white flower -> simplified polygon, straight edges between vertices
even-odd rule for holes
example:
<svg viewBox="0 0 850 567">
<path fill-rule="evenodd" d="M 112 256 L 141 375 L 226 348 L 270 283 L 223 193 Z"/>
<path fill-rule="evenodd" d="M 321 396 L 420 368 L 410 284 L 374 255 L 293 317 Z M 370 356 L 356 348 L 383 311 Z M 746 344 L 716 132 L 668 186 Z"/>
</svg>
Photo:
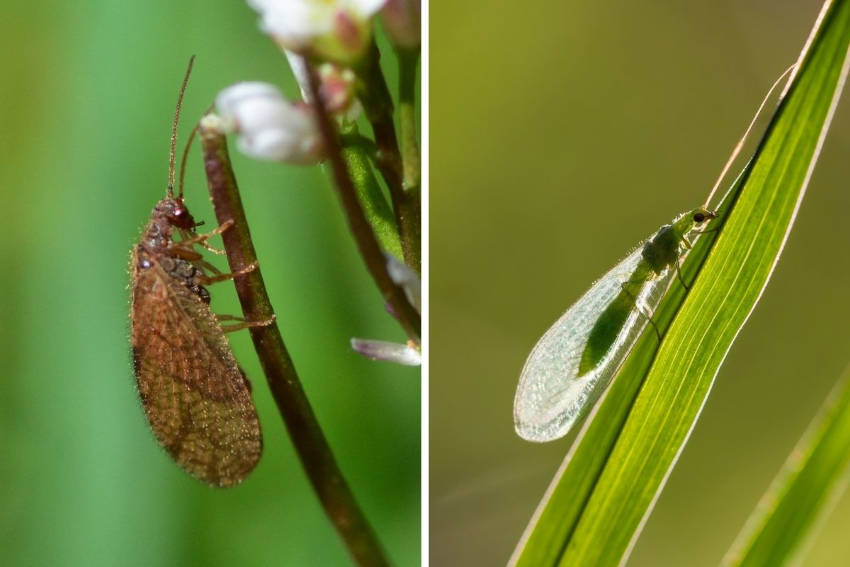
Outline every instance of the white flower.
<svg viewBox="0 0 850 567">
<path fill-rule="evenodd" d="M 261 29 L 276 40 L 282 47 L 296 52 L 313 54 L 333 61 L 350 62 L 359 58 L 368 44 L 371 36 L 371 18 L 383 5 L 386 0 L 247 0 L 249 5 L 261 15 Z"/>
<path fill-rule="evenodd" d="M 216 98 L 216 108 L 222 119 L 224 130 L 238 133 L 237 145 L 242 152 L 256 158 L 298 164 L 315 164 L 322 158 L 321 138 L 316 125 L 311 107 L 303 103 L 293 103 L 285 99 L 274 85 L 260 82 L 241 82 L 233 85 L 221 91 Z"/>
<path fill-rule="evenodd" d="M 416 366 L 421 365 L 421 354 L 419 350 L 407 344 L 400 344 L 376 340 L 372 340 L 353 338 L 351 340 L 351 346 L 353 350 L 369 358 L 393 362 L 403 365 L 412 366 Z"/>
<path fill-rule="evenodd" d="M 406 48 L 415 48 L 420 44 L 421 0 L 387 0 L 381 11 L 381 16 L 389 36 L 394 44 Z"/>
</svg>

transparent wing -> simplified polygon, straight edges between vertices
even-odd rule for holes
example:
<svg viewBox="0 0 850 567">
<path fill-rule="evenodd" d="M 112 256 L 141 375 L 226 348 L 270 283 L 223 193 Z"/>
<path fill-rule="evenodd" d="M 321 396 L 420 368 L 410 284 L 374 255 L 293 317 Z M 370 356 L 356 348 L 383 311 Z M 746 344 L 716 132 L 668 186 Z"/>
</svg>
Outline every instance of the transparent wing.
<svg viewBox="0 0 850 567">
<path fill-rule="evenodd" d="M 594 369 L 578 378 L 579 363 L 593 325 L 599 316 L 616 297 L 642 260 L 641 251 L 644 246 L 640 246 L 602 277 L 548 329 L 530 353 L 522 371 L 514 402 L 514 418 L 516 433 L 528 441 L 546 442 L 566 435 L 573 423 L 597 401 L 648 323 L 647 315 L 652 314 L 669 286 L 674 270 L 669 269 L 643 286 L 635 304 L 641 308 L 632 310 L 609 351 Z"/>
</svg>

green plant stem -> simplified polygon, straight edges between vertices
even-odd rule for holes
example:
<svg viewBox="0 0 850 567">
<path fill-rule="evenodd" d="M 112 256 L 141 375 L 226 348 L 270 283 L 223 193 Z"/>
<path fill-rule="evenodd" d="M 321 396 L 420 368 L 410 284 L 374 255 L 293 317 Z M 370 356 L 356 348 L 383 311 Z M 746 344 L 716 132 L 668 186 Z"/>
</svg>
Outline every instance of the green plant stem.
<svg viewBox="0 0 850 567">
<path fill-rule="evenodd" d="M 390 277 L 386 265 L 386 259 L 367 220 L 357 195 L 356 189 L 342 155 L 342 150 L 337 132 L 319 93 L 319 80 L 312 65 L 307 65 L 310 89 L 317 120 L 333 175 L 337 192 L 339 196 L 351 230 L 366 265 L 384 298 L 391 307 L 393 313 L 411 340 L 419 345 L 420 329 L 420 315 L 408 300 L 402 288 L 395 284 Z"/>
<path fill-rule="evenodd" d="M 357 148 L 374 161 L 377 155 L 377 147 L 374 141 L 356 131 L 345 131 L 340 133 L 340 140 L 343 147 L 348 148 Z"/>
<path fill-rule="evenodd" d="M 374 532 L 363 514 L 336 461 L 307 398 L 277 325 L 274 321 L 268 325 L 249 328 L 252 339 L 273 396 L 307 474 L 327 514 L 342 537 L 352 556 L 359 565 L 374 566 L 389 565 Z M 201 123 L 200 130 L 207 181 L 217 220 L 220 224 L 231 220 L 235 223 L 222 236 L 230 268 L 234 273 L 256 263 L 257 258 L 227 150 L 226 139 L 219 129 L 205 117 Z M 272 320 L 274 312 L 266 291 L 260 267 L 234 280 L 244 315 L 248 321 Z"/>
<path fill-rule="evenodd" d="M 393 119 L 393 102 L 384 76 L 379 65 L 380 53 L 374 41 L 367 54 L 355 70 L 358 75 L 358 97 L 363 105 L 366 116 L 372 127 L 378 149 L 377 154 L 376 165 L 388 187 L 399 230 L 405 262 L 417 271 L 421 272 L 421 207 L 419 191 L 404 191 L 404 166 Z M 412 87 L 415 89 L 415 75 Z"/>
</svg>

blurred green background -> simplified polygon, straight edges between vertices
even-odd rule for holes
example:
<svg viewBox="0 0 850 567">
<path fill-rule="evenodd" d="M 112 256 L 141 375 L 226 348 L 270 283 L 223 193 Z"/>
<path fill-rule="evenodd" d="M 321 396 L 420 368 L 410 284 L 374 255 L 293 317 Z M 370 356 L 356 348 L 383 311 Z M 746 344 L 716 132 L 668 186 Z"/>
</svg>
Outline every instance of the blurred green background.
<svg viewBox="0 0 850 567">
<path fill-rule="evenodd" d="M 548 326 L 600 276 L 641 241 L 680 212 L 702 203 L 730 152 L 770 85 L 797 57 L 820 9 L 820 1 L 658 2 L 522 2 L 499 1 L 486 4 L 434 2 L 431 7 L 431 186 L 430 557 L 435 566 L 504 565 L 568 448 L 570 439 L 542 445 L 523 442 L 513 433 L 512 402 L 518 376 L 528 352 Z M 850 306 L 850 237 L 845 227 L 850 204 L 847 158 L 850 147 L 850 96 L 845 93 L 784 253 L 762 299 L 728 355 L 703 414 L 632 554 L 629 565 L 716 565 L 848 361 Z M 850 497 L 844 496 L 814 541 L 806 565 L 846 565 L 850 559 Z"/>
<path fill-rule="evenodd" d="M 297 95 L 284 58 L 256 26 L 257 17 L 244 2 L 200 1 L 126 3 L 97 0 L 71 2 L 4 2 L 0 17 L 0 52 L 3 74 L 0 102 L 3 113 L 0 159 L 3 235 L 0 241 L 0 355 L 4 364 L 0 384 L 0 563 L 8 565 L 350 565 L 344 546 L 322 511 L 298 461 L 267 388 L 247 332 L 230 335 L 236 355 L 252 381 L 265 439 L 265 456 L 243 485 L 225 492 L 202 485 L 174 466 L 149 433 L 136 395 L 129 358 L 127 266 L 129 251 L 166 185 L 169 136 L 174 104 L 189 54 L 198 56 L 184 106 L 181 141 L 220 89 L 239 80 L 268 80 Z M 364 360 L 347 347 L 350 336 L 403 340 L 358 256 L 329 183 L 319 169 L 256 162 L 234 154 L 235 166 L 263 271 L 285 340 L 343 471 L 391 557 L 398 565 L 418 564 L 420 549 L 420 388 L 417 370 Z M 196 219 L 213 220 L 197 145 L 187 174 L 187 201 Z M 213 286 L 213 309 L 221 314 L 239 312 L 231 284 Z"/>
</svg>

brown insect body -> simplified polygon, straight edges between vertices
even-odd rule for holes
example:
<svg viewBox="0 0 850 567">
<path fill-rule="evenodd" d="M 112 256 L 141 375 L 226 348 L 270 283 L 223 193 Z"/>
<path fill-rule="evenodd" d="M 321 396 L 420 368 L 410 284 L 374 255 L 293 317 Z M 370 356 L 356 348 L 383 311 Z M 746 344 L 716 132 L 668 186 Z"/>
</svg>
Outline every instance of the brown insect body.
<svg viewBox="0 0 850 567">
<path fill-rule="evenodd" d="M 179 97 L 172 136 L 170 179 L 167 197 L 157 203 L 139 242 L 131 252 L 131 334 L 134 372 L 145 415 L 156 438 L 179 466 L 204 483 L 224 487 L 240 483 L 256 465 L 262 453 L 262 436 L 248 381 L 235 359 L 221 325 L 209 306 L 210 296 L 203 284 L 233 276 L 207 277 L 204 271 L 206 264 L 193 246 L 207 237 L 195 235 L 195 222 L 180 196 L 173 197 L 174 148 L 180 104 L 188 77 L 188 70 Z M 174 241 L 175 231 L 183 235 L 184 241 Z"/>
</svg>

